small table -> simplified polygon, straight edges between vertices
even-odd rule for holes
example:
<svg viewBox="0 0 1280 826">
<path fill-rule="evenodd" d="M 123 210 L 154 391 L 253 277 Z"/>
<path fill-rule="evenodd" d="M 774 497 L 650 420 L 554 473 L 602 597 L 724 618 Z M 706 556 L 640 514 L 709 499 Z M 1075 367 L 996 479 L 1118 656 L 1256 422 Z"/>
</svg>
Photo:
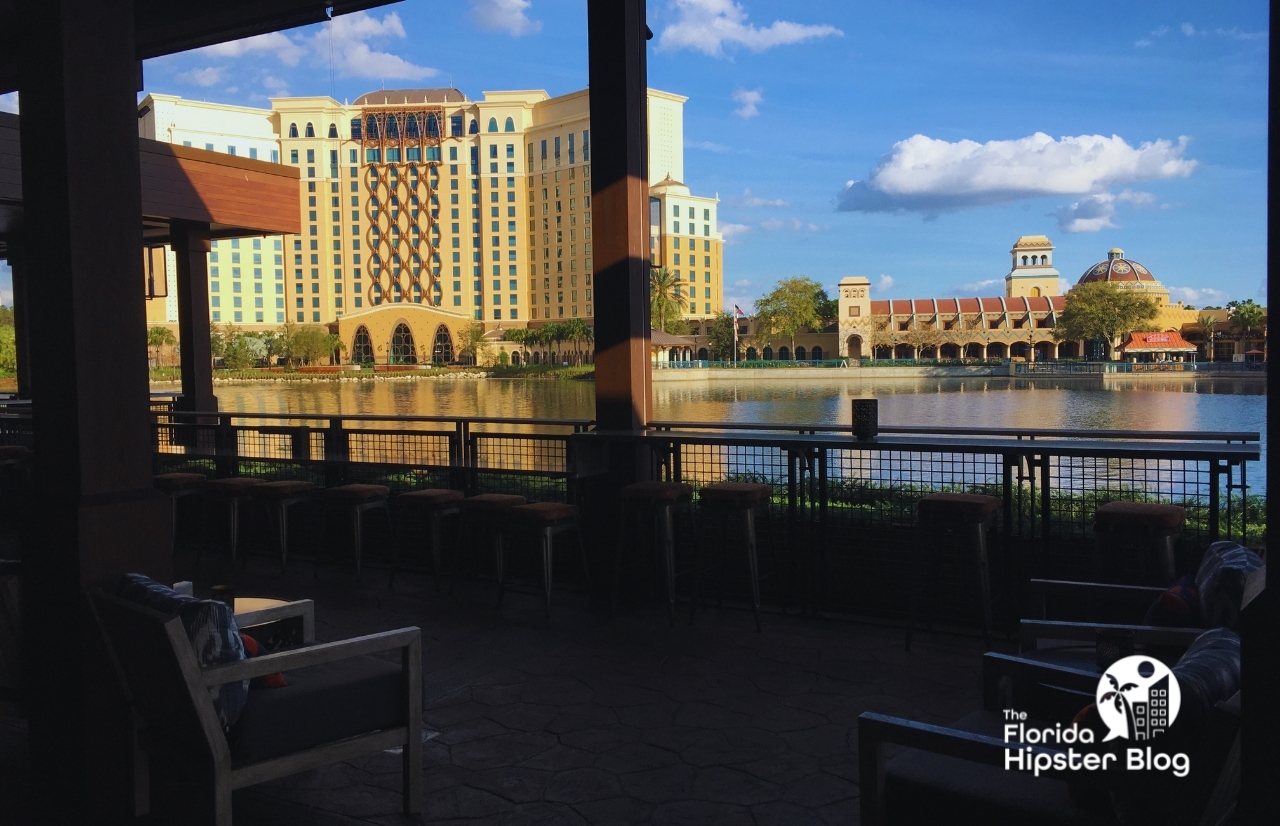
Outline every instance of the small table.
<svg viewBox="0 0 1280 826">
<path fill-rule="evenodd" d="M 309 599 L 291 601 L 259 597 L 236 597 L 234 601 L 234 612 L 237 623 L 242 629 L 254 627 L 273 626 L 272 633 L 260 641 L 270 650 L 288 643 L 308 645 L 315 643 L 314 618 L 314 601 Z"/>
</svg>

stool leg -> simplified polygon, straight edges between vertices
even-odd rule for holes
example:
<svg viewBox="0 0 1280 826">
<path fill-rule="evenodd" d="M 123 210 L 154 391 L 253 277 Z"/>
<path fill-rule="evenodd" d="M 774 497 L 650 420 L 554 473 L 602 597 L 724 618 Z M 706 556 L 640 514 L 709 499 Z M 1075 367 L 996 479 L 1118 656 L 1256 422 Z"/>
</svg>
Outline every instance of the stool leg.
<svg viewBox="0 0 1280 826">
<path fill-rule="evenodd" d="M 237 555 L 238 535 L 239 513 L 239 501 L 238 497 L 233 496 L 228 498 L 228 545 L 231 558 L 233 563 L 236 561 Z"/>
<path fill-rule="evenodd" d="M 749 574 L 756 630 L 761 632 L 760 611 L 761 607 L 757 542 L 754 509 L 745 509 L 744 514 L 744 527 L 746 534 L 746 545 Z"/>
<path fill-rule="evenodd" d="M 438 512 L 431 512 L 429 519 L 430 536 L 432 555 L 434 588 L 436 593 L 440 593 L 441 553 L 441 527 L 442 515 Z"/>
<path fill-rule="evenodd" d="M 504 590 L 505 548 L 501 529 L 491 527 L 492 534 L 491 539 L 492 547 L 495 554 L 495 560 L 498 595 L 497 603 L 500 608 L 503 602 Z"/>
<path fill-rule="evenodd" d="M 989 560 L 986 536 L 986 522 L 979 522 L 974 527 L 974 552 L 981 603 L 983 636 L 987 649 L 991 649 L 992 625 L 991 588 L 990 583 Z"/>
<path fill-rule="evenodd" d="M 549 527 L 541 530 L 541 546 L 545 601 L 544 606 L 545 617 L 549 618 L 552 592 L 553 539 L 553 530 Z"/>
<path fill-rule="evenodd" d="M 278 537 L 280 549 L 281 572 L 284 573 L 287 567 L 288 539 L 288 503 L 283 501 L 278 504 L 276 515 L 278 522 Z"/>
<path fill-rule="evenodd" d="M 674 627 L 675 589 L 674 534 L 673 511 L 671 504 L 663 504 L 660 509 L 660 539 L 665 570 L 667 599 L 669 612 L 669 624 Z"/>
<path fill-rule="evenodd" d="M 581 527 L 575 523 L 572 529 L 574 533 L 583 570 L 584 583 L 589 594 L 594 594 L 594 582 L 590 566 L 585 548 L 585 544 Z"/>
<path fill-rule="evenodd" d="M 362 573 L 362 529 L 363 509 L 357 504 L 352 511 L 352 534 L 355 568 L 356 580 L 359 581 Z"/>
</svg>

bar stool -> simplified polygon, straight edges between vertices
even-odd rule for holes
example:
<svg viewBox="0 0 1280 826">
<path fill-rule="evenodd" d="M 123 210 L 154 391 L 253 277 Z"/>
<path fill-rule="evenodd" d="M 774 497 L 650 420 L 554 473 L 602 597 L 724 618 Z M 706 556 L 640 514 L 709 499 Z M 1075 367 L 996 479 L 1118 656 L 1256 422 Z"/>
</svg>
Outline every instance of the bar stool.
<svg viewBox="0 0 1280 826">
<path fill-rule="evenodd" d="M 720 482 L 702 487 L 699 498 L 702 510 L 710 517 L 715 517 L 720 525 L 721 551 L 723 555 L 730 526 L 735 520 L 740 524 L 748 566 L 748 570 L 756 630 L 761 631 L 760 614 L 760 582 L 755 514 L 758 510 L 765 509 L 766 514 L 772 491 L 771 485 L 762 483 Z M 694 596 L 690 612 L 690 624 L 697 605 L 701 568 L 695 561 Z"/>
<path fill-rule="evenodd" d="M 262 504 L 275 528 L 282 572 L 286 571 L 288 548 L 288 510 L 292 506 L 311 500 L 318 489 L 316 484 L 303 480 L 273 480 L 246 489 L 247 498 Z"/>
<path fill-rule="evenodd" d="M 225 506 L 228 522 L 228 547 L 232 561 L 236 561 L 239 529 L 239 511 L 241 502 L 245 500 L 247 489 L 263 483 L 261 478 L 242 476 L 233 476 L 206 480 L 202 489 L 205 494 L 206 510 L 212 502 L 221 502 Z M 199 554 L 197 554 L 197 564 L 199 561 Z"/>
<path fill-rule="evenodd" d="M 320 495 L 325 502 L 336 505 L 348 511 L 352 526 L 352 547 L 357 582 L 360 578 L 362 567 L 363 543 L 363 519 L 366 512 L 373 510 L 382 510 L 387 520 L 388 537 L 393 535 L 389 505 L 390 488 L 382 485 L 354 483 L 325 488 Z"/>
<path fill-rule="evenodd" d="M 153 482 L 155 487 L 166 494 L 171 499 L 171 552 L 177 548 L 179 504 L 179 499 L 203 493 L 207 478 L 206 474 L 195 472 L 168 472 L 154 475 Z"/>
<path fill-rule="evenodd" d="M 497 576 L 501 580 L 503 560 L 503 524 L 508 511 L 514 507 L 527 504 L 527 498 L 520 495 L 488 493 L 465 497 L 459 504 L 459 547 L 465 551 L 474 538 L 482 546 L 487 544 L 494 556 Z"/>
<path fill-rule="evenodd" d="M 1125 551 L 1136 552 L 1137 584 L 1166 585 L 1175 578 L 1176 551 L 1186 520 L 1185 509 L 1180 505 L 1113 501 L 1099 506 L 1095 513 L 1095 562 L 1098 571 L 1107 570 L 1111 573 L 1118 561 L 1116 555 Z"/>
<path fill-rule="evenodd" d="M 465 496 L 462 491 L 452 489 L 431 488 L 404 492 L 395 499 L 402 515 L 418 517 L 426 522 L 428 540 L 432 558 L 432 570 L 436 593 L 440 591 L 440 583 L 442 548 L 442 524 L 445 517 L 458 515 L 461 510 L 461 503 Z M 388 581 L 388 588 L 393 587 L 397 568 L 393 565 Z M 405 524 L 403 518 L 400 523 Z"/>
<path fill-rule="evenodd" d="M 549 618 L 552 590 L 553 554 L 555 536 L 571 531 L 575 534 L 586 581 L 590 589 L 590 573 L 578 520 L 578 510 L 574 505 L 552 502 L 538 502 L 512 506 L 507 510 L 505 530 L 513 533 L 524 531 L 535 532 L 539 538 L 540 544 L 545 602 L 544 606 L 545 614 Z M 498 602 L 501 606 L 504 592 L 504 578 L 506 546 L 498 550 L 497 566 Z"/>
<path fill-rule="evenodd" d="M 619 492 L 624 505 L 620 528 L 619 540 L 615 549 L 611 604 L 615 610 L 620 582 L 623 555 L 626 549 L 633 547 L 633 529 L 637 520 L 647 520 L 651 527 L 653 540 L 657 546 L 657 559 L 664 568 L 666 591 L 670 622 L 673 626 L 676 588 L 675 551 L 675 515 L 680 512 L 688 513 L 692 519 L 692 486 L 677 482 L 641 481 L 626 486 Z"/>
<path fill-rule="evenodd" d="M 1002 505 L 1001 499 L 983 494 L 949 493 L 935 493 L 923 497 L 917 504 L 917 527 L 921 535 L 917 544 L 918 566 L 913 573 L 909 618 L 905 644 L 906 650 L 910 649 L 922 592 L 936 584 L 942 560 L 942 545 L 937 540 L 942 536 L 962 544 L 967 543 L 979 592 L 983 635 L 987 648 L 991 645 L 992 623 L 990 572 L 987 533 L 997 522 Z M 933 614 L 931 610 L 925 618 L 931 627 Z"/>
</svg>

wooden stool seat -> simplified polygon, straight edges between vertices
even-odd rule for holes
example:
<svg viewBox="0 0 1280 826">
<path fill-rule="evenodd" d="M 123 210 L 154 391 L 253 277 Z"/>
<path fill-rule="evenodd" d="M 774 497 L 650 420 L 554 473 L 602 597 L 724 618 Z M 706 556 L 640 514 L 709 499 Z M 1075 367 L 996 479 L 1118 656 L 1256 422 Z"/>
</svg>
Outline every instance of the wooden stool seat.
<svg viewBox="0 0 1280 826">
<path fill-rule="evenodd" d="M 768 500 L 772 492 L 772 486 L 763 483 L 721 482 L 702 487 L 700 498 L 703 503 L 708 505 L 743 506 L 753 506 Z"/>
<path fill-rule="evenodd" d="M 267 511 L 274 524 L 282 571 L 287 568 L 288 546 L 288 509 L 293 505 L 310 500 L 319 488 L 316 484 L 305 480 L 271 480 L 251 487 L 246 490 L 246 497 L 258 501 L 267 507 Z"/>
<path fill-rule="evenodd" d="M 980 494 L 952 493 L 929 494 L 918 503 L 917 513 L 921 522 L 947 522 L 965 524 L 986 521 L 999 512 L 1003 502 L 997 497 Z"/>
<path fill-rule="evenodd" d="M 353 483 L 324 489 L 323 495 L 326 499 L 351 504 L 358 504 L 372 502 L 387 498 L 390 493 L 390 488 L 382 485 Z"/>
<path fill-rule="evenodd" d="M 272 500 L 292 498 L 304 494 L 308 494 L 317 490 L 318 486 L 313 483 L 302 480 L 275 480 L 264 482 L 249 489 L 246 494 L 252 498 Z"/>
<path fill-rule="evenodd" d="M 205 485 L 207 478 L 206 474 L 191 472 L 171 472 L 158 474 L 153 477 L 154 486 L 163 492 L 171 494 L 186 492 L 194 492 Z"/>
<path fill-rule="evenodd" d="M 238 495 L 250 487 L 263 484 L 263 480 L 255 477 L 235 476 L 210 479 L 206 481 L 205 486 L 206 492 L 217 495 L 232 496 Z"/>
<path fill-rule="evenodd" d="M 467 513 L 501 511 L 528 503 L 526 496 L 503 494 L 479 494 L 474 496 L 464 498 L 460 504 L 463 511 Z"/>
<path fill-rule="evenodd" d="M 690 485 L 676 482 L 650 481 L 643 481 L 630 484 L 621 489 L 620 496 L 624 501 L 655 502 L 671 502 L 692 497 L 693 490 Z"/>
<path fill-rule="evenodd" d="M 513 506 L 508 513 L 508 517 L 513 521 L 543 525 L 553 525 L 577 518 L 578 514 L 577 508 L 572 505 L 550 502 L 537 502 Z"/>
<path fill-rule="evenodd" d="M 1132 579 L 1143 585 L 1167 584 L 1176 577 L 1176 548 L 1187 520 L 1184 507 L 1173 504 L 1113 501 L 1099 506 L 1095 512 L 1095 567 L 1100 569 L 1098 576 L 1107 580 Z M 1137 553 L 1136 561 L 1128 566 L 1131 573 L 1117 577 L 1114 570 L 1121 561 L 1117 554 L 1123 550 Z"/>
<path fill-rule="evenodd" d="M 562 533 L 572 531 L 576 536 L 585 576 L 589 583 L 590 577 L 578 517 L 578 507 L 569 504 L 553 502 L 537 502 L 511 505 L 504 510 L 505 524 L 498 532 L 534 532 L 538 536 L 541 554 L 544 592 L 544 613 L 549 618 L 552 592 L 554 539 Z M 502 604 L 505 587 L 504 581 L 506 546 L 500 545 L 497 552 L 498 605 Z"/>
<path fill-rule="evenodd" d="M 1158 533 L 1169 531 L 1181 531 L 1185 525 L 1186 517 L 1185 509 L 1181 506 L 1168 504 L 1113 501 L 1099 506 L 1095 513 L 1095 528 L 1104 531 L 1128 531 Z"/>
<path fill-rule="evenodd" d="M 401 509 L 402 514 L 406 512 L 426 518 L 433 566 L 432 570 L 435 589 L 439 593 L 443 545 L 441 535 L 442 521 L 444 517 L 460 513 L 465 494 L 459 490 L 444 488 L 427 488 L 403 492 L 396 497 L 397 504 Z M 388 579 L 388 587 L 393 588 L 397 569 L 394 565 Z"/>
<path fill-rule="evenodd" d="M 233 563 L 237 557 L 239 526 L 239 506 L 248 489 L 261 484 L 265 481 L 257 477 L 239 476 L 214 478 L 207 480 L 201 488 L 206 496 L 206 502 L 211 499 L 222 500 L 226 505 L 228 524 L 228 547 Z"/>
<path fill-rule="evenodd" d="M 0 462 L 10 462 L 14 463 L 28 461 L 33 455 L 33 451 L 28 447 L 21 445 L 0 445 Z"/>
<path fill-rule="evenodd" d="M 942 563 L 938 537 L 954 534 L 962 538 L 960 544 L 967 544 L 978 588 L 982 630 L 987 648 L 991 646 L 992 624 L 992 599 L 987 532 L 998 520 L 1003 504 L 1001 498 L 983 494 L 955 493 L 933 493 L 919 500 L 916 508 L 917 526 L 923 534 L 917 544 L 918 564 L 912 575 L 909 617 L 905 643 L 906 650 L 910 649 L 923 592 L 936 581 Z M 931 623 L 931 610 L 927 616 Z"/>
</svg>

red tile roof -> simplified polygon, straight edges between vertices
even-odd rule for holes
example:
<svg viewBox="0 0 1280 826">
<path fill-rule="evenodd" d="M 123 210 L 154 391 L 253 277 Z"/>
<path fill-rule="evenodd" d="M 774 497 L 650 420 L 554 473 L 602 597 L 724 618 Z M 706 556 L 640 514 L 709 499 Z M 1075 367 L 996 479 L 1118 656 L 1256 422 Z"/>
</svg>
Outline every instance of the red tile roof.
<svg viewBox="0 0 1280 826">
<path fill-rule="evenodd" d="M 1128 339 L 1118 348 L 1122 351 L 1129 352 L 1195 352 L 1197 348 L 1182 338 L 1178 332 L 1172 331 L 1163 332 L 1139 332 L 1131 333 Z"/>
</svg>

